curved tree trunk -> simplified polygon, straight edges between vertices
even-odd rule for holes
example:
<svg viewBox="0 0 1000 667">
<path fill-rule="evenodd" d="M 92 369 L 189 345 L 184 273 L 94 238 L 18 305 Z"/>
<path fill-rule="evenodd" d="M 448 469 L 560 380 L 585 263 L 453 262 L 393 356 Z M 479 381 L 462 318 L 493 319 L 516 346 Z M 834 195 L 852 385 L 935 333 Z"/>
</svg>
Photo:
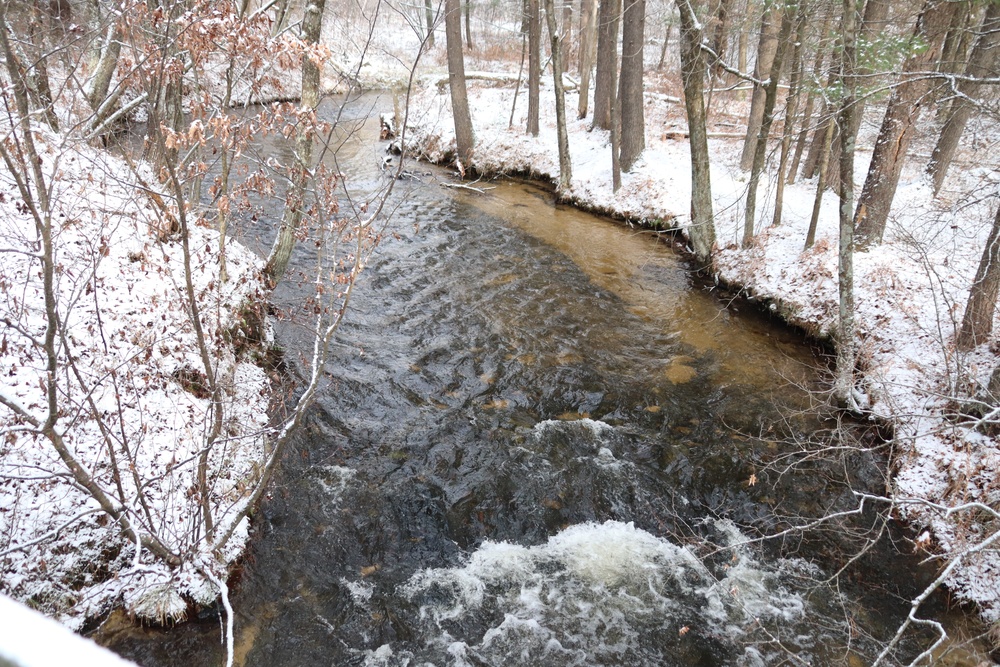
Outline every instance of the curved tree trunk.
<svg viewBox="0 0 1000 667">
<path fill-rule="evenodd" d="M 645 13 L 645 0 L 625 0 L 623 16 L 623 37 L 620 76 L 618 94 L 618 107 L 620 119 L 620 163 L 622 171 L 629 172 L 645 147 L 644 125 L 643 70 L 643 56 Z"/>
</svg>

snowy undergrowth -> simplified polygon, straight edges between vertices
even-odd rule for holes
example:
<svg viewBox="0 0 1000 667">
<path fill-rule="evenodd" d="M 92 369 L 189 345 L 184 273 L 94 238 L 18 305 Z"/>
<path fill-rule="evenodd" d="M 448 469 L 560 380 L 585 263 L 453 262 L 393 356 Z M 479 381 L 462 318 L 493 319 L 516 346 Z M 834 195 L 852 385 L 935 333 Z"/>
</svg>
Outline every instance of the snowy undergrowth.
<svg viewBox="0 0 1000 667">
<path fill-rule="evenodd" d="M 210 407 L 184 289 L 183 259 L 179 236 L 162 225 L 162 218 L 145 197 L 137 177 L 121 160 L 53 134 L 40 136 L 43 168 L 52 186 L 56 297 L 64 336 L 59 347 L 59 417 L 56 426 L 79 461 L 135 522 L 158 536 L 172 552 L 185 555 L 182 566 L 172 569 L 129 543 L 92 497 L 75 483 L 52 446 L 4 408 L 0 418 L 0 590 L 73 626 L 117 603 L 141 617 L 159 620 L 183 618 L 188 600 L 210 604 L 218 591 L 195 570 L 203 566 L 220 573 L 240 554 L 248 534 L 245 520 L 219 557 L 209 552 L 197 522 L 196 463 L 210 423 Z M 233 241 L 227 247 L 228 282 L 219 281 L 218 233 L 210 228 L 190 228 L 194 285 L 218 382 L 223 386 L 225 423 L 222 440 L 210 453 L 211 502 L 217 525 L 233 515 L 266 452 L 263 436 L 271 390 L 262 368 L 236 354 L 246 327 L 244 308 L 259 305 L 265 297 L 258 258 Z M 0 171 L 0 316 L 6 324 L 0 341 L 0 372 L 3 396 L 44 423 L 48 408 L 45 395 L 46 359 L 38 344 L 47 329 L 36 230 L 8 171 Z M 143 183 L 156 183 L 151 174 L 143 173 Z"/>
<path fill-rule="evenodd" d="M 946 416 L 957 392 L 983 385 L 998 362 L 995 341 L 968 354 L 957 353 L 953 341 L 993 216 L 997 174 L 994 164 L 967 170 L 954 166 L 951 189 L 970 196 L 934 199 L 921 171 L 922 160 L 913 158 L 900 186 L 884 244 L 854 256 L 859 344 L 873 413 L 894 423 L 896 434 L 895 498 L 914 525 L 930 527 L 942 553 L 957 554 L 995 530 L 985 518 L 957 512 L 948 518 L 920 502 L 954 505 L 977 500 L 997 507 L 1000 448 L 996 439 L 950 422 Z M 771 310 L 820 339 L 834 333 L 837 320 L 837 202 L 833 192 L 824 197 L 815 246 L 803 249 L 815 192 L 815 180 L 787 187 L 782 224 L 772 227 L 774 179 L 762 179 L 754 245 L 740 248 L 748 174 L 738 168 L 740 142 L 726 138 L 709 140 L 718 242 L 714 268 L 718 278 L 770 304 Z M 646 94 L 647 148 L 630 174 L 624 174 L 619 192 L 613 193 L 608 132 L 589 130 L 589 121 L 569 120 L 573 178 L 568 201 L 638 223 L 675 226 L 686 234 L 691 190 L 689 144 L 663 127 L 683 128 L 683 108 L 660 95 Z M 470 82 L 469 90 L 476 141 L 472 167 L 485 174 L 528 174 L 555 183 L 559 178 L 552 86 L 543 87 L 540 137 L 525 135 L 526 96 L 522 90 L 509 128 L 514 89 Z M 410 149 L 428 159 L 447 163 L 454 152 L 454 129 L 447 92 L 429 88 L 421 93 L 411 114 Z M 986 620 L 1000 621 L 1000 553 L 989 549 L 963 561 L 947 582 L 961 598 L 978 604 Z M 871 137 L 863 137 L 856 163 L 857 192 L 867 173 Z M 577 94 L 568 94 L 567 108 L 576 109 Z"/>
</svg>

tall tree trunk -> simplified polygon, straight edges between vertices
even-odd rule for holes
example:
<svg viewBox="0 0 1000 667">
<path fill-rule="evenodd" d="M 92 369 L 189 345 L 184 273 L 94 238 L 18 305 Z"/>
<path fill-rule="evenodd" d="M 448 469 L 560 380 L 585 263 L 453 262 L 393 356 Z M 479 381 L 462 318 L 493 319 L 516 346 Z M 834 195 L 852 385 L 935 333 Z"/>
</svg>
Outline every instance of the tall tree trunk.
<svg viewBox="0 0 1000 667">
<path fill-rule="evenodd" d="M 809 86 L 809 90 L 802 116 L 799 133 L 796 139 L 796 146 L 788 172 L 787 184 L 791 184 L 795 182 L 797 171 L 808 137 L 815 101 L 817 97 L 816 90 L 820 74 L 823 69 L 823 65 L 827 50 L 824 44 L 832 17 L 827 13 L 819 33 L 814 61 L 810 77 L 813 84 Z"/>
<path fill-rule="evenodd" d="M 533 136 L 538 136 L 539 132 L 540 85 L 541 71 L 541 28 L 540 21 L 539 0 L 528 0 L 528 37 L 529 59 L 527 132 Z"/>
<path fill-rule="evenodd" d="M 989 340 L 997 308 L 997 301 L 1000 294 L 1000 206 L 996 215 L 974 280 L 971 288 L 960 331 L 956 340 L 958 350 L 967 351 Z"/>
<path fill-rule="evenodd" d="M 957 96 L 952 105 L 927 167 L 927 173 L 931 176 L 935 195 L 939 192 L 951 163 L 968 120 L 974 106 L 970 101 L 979 91 L 981 84 L 976 81 L 964 79 L 957 84 Z M 996 65 L 1000 49 L 1000 4 L 994 3 L 989 5 L 965 69 L 965 75 L 973 79 L 990 76 Z"/>
<path fill-rule="evenodd" d="M 673 23 L 668 21 L 666 28 L 666 31 L 662 45 L 659 59 L 656 70 L 661 71 L 664 67 L 668 46 L 672 31 Z"/>
<path fill-rule="evenodd" d="M 838 255 L 839 321 L 836 342 L 837 349 L 836 374 L 834 385 L 834 397 L 842 407 L 857 411 L 859 407 L 855 398 L 856 337 L 855 326 L 855 305 L 853 285 L 854 222 L 853 211 L 855 134 L 849 130 L 855 124 L 852 116 L 858 112 L 855 103 L 857 87 L 856 71 L 858 24 L 856 0 L 843 0 L 843 20 L 842 24 L 843 48 L 841 71 L 842 97 L 838 117 L 841 130 L 840 134 L 839 187 L 839 251 Z"/>
<path fill-rule="evenodd" d="M 767 149 L 767 144 L 774 115 L 778 84 L 786 47 L 794 21 L 791 10 L 784 10 L 782 15 L 778 39 L 778 46 L 768 76 L 768 83 L 764 90 L 765 98 L 762 120 L 756 142 L 751 169 L 745 211 L 744 231 L 742 242 L 743 247 L 749 247 L 753 240 L 756 209 L 756 201 L 759 179 L 764 167 Z"/>
<path fill-rule="evenodd" d="M 465 10 L 465 26 L 466 46 L 470 52 L 474 49 L 472 37 L 471 24 L 471 0 L 465 0 L 464 8 Z"/>
<path fill-rule="evenodd" d="M 864 15 L 859 30 L 859 42 L 863 44 L 876 44 L 880 34 L 886 30 L 887 17 L 891 4 L 891 0 L 868 0 L 864 6 Z M 860 95 L 856 97 L 855 108 L 851 114 L 852 124 L 847 130 L 856 138 L 862 121 L 866 100 L 865 96 Z M 832 144 L 830 156 L 831 164 L 838 164 L 840 159 L 840 151 L 842 143 L 839 139 Z M 859 80 L 868 80 L 869 75 L 873 74 L 869 68 L 859 68 L 856 74 Z M 869 88 L 876 87 L 869 83 Z M 838 137 L 840 127 L 838 123 Z"/>
<path fill-rule="evenodd" d="M 681 61 L 681 71 L 689 131 L 692 173 L 691 223 L 689 230 L 689 238 L 696 257 L 704 264 L 711 264 L 715 242 L 714 215 L 711 188 L 704 93 L 704 80 L 707 73 L 707 61 L 701 45 L 703 39 L 702 24 L 695 12 L 696 1 L 692 0 L 677 0 L 676 4 L 680 13 Z"/>
<path fill-rule="evenodd" d="M 611 100 L 615 92 L 614 82 L 617 78 L 618 61 L 617 56 L 618 28 L 621 9 L 621 0 L 600 0 L 599 10 L 597 56 L 595 80 L 593 126 L 602 129 L 611 130 Z"/>
<path fill-rule="evenodd" d="M 931 82 L 916 73 L 927 71 L 938 56 L 945 31 L 958 4 L 947 0 L 926 0 L 913 33 L 914 39 L 928 44 L 925 50 L 908 58 L 903 68 L 903 80 L 892 93 L 874 150 L 866 180 L 855 213 L 855 224 L 859 247 L 881 242 L 910 141 Z"/>
<path fill-rule="evenodd" d="M 589 99 L 589 91 L 596 53 L 597 21 L 597 0 L 582 0 L 580 37 L 581 39 L 579 57 L 579 75 L 580 79 L 578 109 L 578 119 L 584 119 L 588 113 Z"/>
<path fill-rule="evenodd" d="M 754 70 L 754 79 L 763 82 L 768 75 L 778 47 L 777 37 L 781 22 L 782 4 L 771 0 L 765 8 L 762 17 L 756 64 Z M 746 170 L 751 169 L 761 124 L 763 120 L 766 93 L 762 85 L 754 84 L 746 135 L 741 156 L 740 168 Z"/>
<path fill-rule="evenodd" d="M 563 38 L 558 31 L 553 0 L 544 0 L 548 29 L 550 34 L 555 96 L 560 173 L 558 191 L 559 196 L 564 196 L 568 194 L 571 188 L 572 178 L 572 167 L 569 146 L 565 105 L 565 94 L 562 80 L 563 64 L 561 42 Z"/>
<path fill-rule="evenodd" d="M 783 209 L 783 196 L 785 184 L 785 177 L 797 112 L 803 74 L 803 61 L 802 54 L 808 23 L 804 4 L 800 4 L 797 10 L 791 69 L 791 76 L 785 109 L 785 118 L 783 126 L 779 162 L 776 177 L 776 186 L 774 211 L 771 224 L 775 226 L 780 225 Z"/>
<path fill-rule="evenodd" d="M 278 282 L 285 272 L 294 246 L 296 232 L 302 220 L 306 192 L 312 167 L 313 132 L 311 128 L 300 128 L 296 141 L 296 167 L 293 175 L 291 189 L 278 234 L 266 263 L 265 273 L 272 282 Z M 303 56 L 302 62 L 300 107 L 304 116 L 317 108 L 320 100 L 320 86 L 321 72 L 319 67 L 309 56 Z M 302 41 L 309 46 L 320 42 L 323 15 L 325 10 L 325 0 L 308 0 L 301 26 Z"/>
<path fill-rule="evenodd" d="M 424 0 L 424 7 L 427 35 L 427 48 L 433 48 L 435 42 L 435 38 L 434 34 L 435 30 L 434 26 L 435 22 L 435 12 L 432 4 L 432 0 Z"/>
<path fill-rule="evenodd" d="M 625 0 L 623 13 L 621 70 L 618 93 L 618 104 L 621 136 L 620 153 L 621 170 L 629 172 L 645 147 L 644 128 L 643 61 L 645 11 L 645 0 Z"/>
<path fill-rule="evenodd" d="M 814 243 L 823 198 L 826 187 L 829 164 L 829 158 L 834 132 L 835 117 L 830 116 L 826 122 L 823 131 L 824 142 L 819 159 L 819 172 L 813 207 L 804 247 L 808 250 Z"/>
<path fill-rule="evenodd" d="M 573 5 L 572 0 L 564 0 L 562 16 L 561 40 L 563 71 L 568 72 L 570 68 L 571 56 L 572 35 L 573 15 Z"/>
<path fill-rule="evenodd" d="M 445 31 L 450 90 L 456 137 L 456 148 L 461 173 L 471 164 L 472 153 L 475 141 L 468 101 L 465 75 L 461 28 L 461 0 L 445 0 Z"/>
<path fill-rule="evenodd" d="M 725 72 L 721 62 L 725 59 L 728 41 L 729 26 L 731 15 L 731 8 L 732 0 L 719 0 L 719 3 L 714 26 L 711 48 L 717 57 L 716 61 L 712 65 L 712 70 L 713 78 L 721 78 Z"/>
</svg>

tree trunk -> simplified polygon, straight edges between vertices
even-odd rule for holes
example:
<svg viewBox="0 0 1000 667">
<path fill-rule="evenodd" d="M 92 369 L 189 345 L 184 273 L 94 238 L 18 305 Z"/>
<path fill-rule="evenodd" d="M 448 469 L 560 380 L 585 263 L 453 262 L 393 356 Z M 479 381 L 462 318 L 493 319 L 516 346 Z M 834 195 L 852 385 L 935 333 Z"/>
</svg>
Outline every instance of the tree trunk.
<svg viewBox="0 0 1000 667">
<path fill-rule="evenodd" d="M 879 38 L 879 35 L 885 31 L 888 14 L 891 4 L 891 0 L 868 0 L 864 7 L 864 16 L 860 27 L 859 40 L 861 44 L 875 44 Z M 855 100 L 856 107 L 851 115 L 852 123 L 848 130 L 855 139 L 860 128 L 863 116 L 867 96 L 859 95 Z M 837 140 L 832 145 L 830 156 L 831 164 L 838 164 L 840 159 L 841 141 Z M 867 81 L 869 75 L 874 74 L 867 68 L 858 68 L 857 74 L 858 80 Z M 876 88 L 874 84 L 868 83 L 868 89 Z M 838 137 L 840 127 L 838 123 Z"/>
<path fill-rule="evenodd" d="M 775 206 L 771 224 L 776 227 L 780 224 L 783 210 L 783 196 L 785 184 L 785 177 L 790 150 L 792 134 L 794 130 L 803 73 L 803 64 L 802 51 L 808 25 L 807 16 L 804 5 L 800 5 L 797 11 L 791 70 L 791 77 L 786 103 L 779 162 L 776 177 Z"/>
<path fill-rule="evenodd" d="M 819 79 L 819 74 L 823 69 L 823 64 L 826 54 L 826 50 L 824 44 L 831 19 L 829 13 L 824 21 L 819 33 L 814 61 L 810 78 L 814 85 L 810 85 L 802 117 L 801 128 L 796 140 L 796 146 L 788 172 L 787 184 L 791 184 L 795 182 L 799 164 L 807 141 L 816 98 L 816 90 Z"/>
<path fill-rule="evenodd" d="M 599 11 L 597 55 L 595 81 L 593 126 L 605 130 L 611 129 L 611 100 L 615 92 L 614 82 L 617 77 L 617 49 L 619 17 L 621 12 L 621 0 L 600 0 Z"/>
<path fill-rule="evenodd" d="M 528 0 L 528 36 L 529 60 L 527 132 L 533 136 L 539 136 L 539 119 L 541 64 L 541 28 L 540 23 L 539 0 Z"/>
<path fill-rule="evenodd" d="M 756 201 L 759 179 L 765 163 L 768 139 L 773 120 L 777 94 L 777 88 L 787 43 L 790 36 L 794 20 L 790 11 L 783 11 L 777 40 L 778 46 L 768 76 L 768 83 L 764 90 L 765 98 L 762 120 L 756 142 L 752 163 L 745 210 L 744 232 L 742 242 L 743 247 L 749 247 L 753 240 L 756 209 Z"/>
<path fill-rule="evenodd" d="M 725 71 L 722 66 L 722 62 L 725 58 L 725 54 L 728 44 L 728 37 L 731 12 L 731 4 L 732 0 L 719 0 L 719 4 L 716 16 L 711 47 L 713 51 L 717 56 L 716 61 L 712 65 L 712 74 L 714 78 L 720 78 L 724 75 Z"/>
<path fill-rule="evenodd" d="M 562 63 L 563 71 L 569 71 L 571 59 L 572 31 L 573 19 L 572 15 L 573 11 L 573 4 L 571 0 L 564 0 L 562 16 L 562 26 L 560 39 L 562 51 Z"/>
<path fill-rule="evenodd" d="M 855 336 L 855 304 L 853 286 L 854 223 L 853 212 L 855 134 L 849 130 L 854 124 L 853 115 L 857 113 L 855 102 L 857 88 L 856 65 L 858 34 L 858 22 L 856 0 L 843 0 L 843 51 L 841 69 L 841 87 L 843 92 L 838 117 L 840 126 L 839 195 L 839 251 L 838 255 L 839 321 L 836 340 L 836 376 L 834 384 L 834 396 L 840 406 L 856 411 L 860 410 L 855 395 L 856 343 Z"/>
<path fill-rule="evenodd" d="M 465 0 L 464 8 L 465 10 L 465 26 L 466 46 L 470 52 L 474 49 L 472 37 L 471 24 L 471 0 Z"/>
<path fill-rule="evenodd" d="M 960 331 L 956 340 L 956 346 L 959 350 L 968 351 L 988 341 L 992 332 L 1000 286 L 1000 206 L 996 215 L 974 280 L 971 288 Z"/>
<path fill-rule="evenodd" d="M 881 242 L 891 206 L 910 142 L 926 95 L 932 83 L 924 77 L 909 74 L 927 71 L 938 56 L 945 31 L 950 23 L 951 15 L 958 5 L 947 0 L 926 0 L 913 33 L 914 38 L 927 44 L 927 49 L 908 58 L 903 68 L 903 80 L 892 93 L 874 150 L 866 180 L 855 213 L 855 227 L 860 248 Z"/>
<path fill-rule="evenodd" d="M 809 249 L 814 244 L 819 215 L 826 186 L 832 140 L 834 135 L 833 127 L 836 121 L 835 117 L 831 116 L 827 120 L 821 134 L 825 139 L 819 159 L 819 173 L 813 208 L 805 242 L 805 249 Z"/>
<path fill-rule="evenodd" d="M 707 61 L 701 46 L 703 35 L 701 22 L 695 12 L 693 0 L 677 0 L 677 6 L 680 13 L 681 61 L 681 71 L 689 131 L 692 173 L 691 222 L 689 230 L 689 237 L 693 251 L 700 262 L 710 265 L 715 242 L 715 234 L 707 139 L 706 117 L 704 103 L 704 80 L 707 73 Z"/>
<path fill-rule="evenodd" d="M 472 152 L 474 145 L 474 135 L 468 102 L 462 45 L 460 0 L 445 0 L 445 29 L 450 91 L 455 128 L 457 157 L 461 165 L 460 172 L 464 171 L 471 163 Z"/>
<path fill-rule="evenodd" d="M 424 6 L 427 35 L 427 48 L 433 48 L 435 41 L 434 33 L 435 15 L 434 9 L 432 4 L 432 0 L 424 0 Z"/>
<path fill-rule="evenodd" d="M 553 0 L 544 0 L 548 29 L 550 34 L 556 109 L 559 159 L 560 171 L 558 194 L 563 197 L 570 192 L 572 180 L 572 167 L 569 147 L 563 83 L 562 82 L 563 62 L 561 45 L 562 37 L 558 31 Z"/>
<path fill-rule="evenodd" d="M 580 82 L 579 91 L 578 114 L 579 119 L 585 118 L 588 112 L 589 100 L 589 91 L 596 53 L 597 19 L 597 0 L 582 0 L 580 37 L 581 41 L 579 56 L 579 72 Z"/>
<path fill-rule="evenodd" d="M 974 108 L 970 99 L 975 97 L 981 87 L 980 83 L 963 79 L 957 85 L 957 94 L 927 167 L 927 173 L 931 176 L 935 196 L 939 192 L 951 163 L 970 115 Z M 995 66 L 1000 49 L 1000 4 L 993 3 L 989 5 L 964 72 L 967 77 L 978 78 L 990 76 Z"/>
<path fill-rule="evenodd" d="M 673 23 L 668 21 L 666 31 L 661 49 L 659 60 L 656 70 L 661 71 L 664 67 L 668 46 L 672 31 Z"/>
<path fill-rule="evenodd" d="M 278 282 L 285 272 L 294 246 L 296 231 L 301 223 L 305 201 L 305 195 L 312 167 L 313 128 L 300 128 L 296 143 L 296 167 L 293 175 L 291 189 L 278 234 L 266 263 L 265 272 L 271 282 Z M 319 107 L 321 70 L 311 58 L 304 56 L 302 60 L 300 109 L 307 114 Z M 325 0 L 310 0 L 306 6 L 301 27 L 303 43 L 313 45 L 320 43 L 323 14 L 325 10 Z"/>
<path fill-rule="evenodd" d="M 645 13 L 645 0 L 625 0 L 623 13 L 621 69 L 618 92 L 618 107 L 620 118 L 621 141 L 620 148 L 620 163 L 622 171 L 629 172 L 645 147 L 644 128 L 643 68 L 643 56 Z"/>
<path fill-rule="evenodd" d="M 781 24 L 782 5 L 778 2 L 773 2 L 763 10 L 756 64 L 754 70 L 754 78 L 759 81 L 763 81 L 770 71 L 778 46 L 777 34 Z M 754 84 L 746 135 L 741 156 L 740 168 L 746 170 L 751 169 L 761 124 L 763 120 L 766 94 L 763 86 Z"/>
</svg>

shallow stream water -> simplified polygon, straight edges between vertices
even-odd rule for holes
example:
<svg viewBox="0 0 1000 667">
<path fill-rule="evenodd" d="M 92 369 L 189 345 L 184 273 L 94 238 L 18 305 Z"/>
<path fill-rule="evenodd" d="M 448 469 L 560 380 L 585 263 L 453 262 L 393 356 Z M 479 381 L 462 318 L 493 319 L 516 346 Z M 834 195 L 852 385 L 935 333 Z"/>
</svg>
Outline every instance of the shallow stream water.
<svg viewBox="0 0 1000 667">
<path fill-rule="evenodd" d="M 801 450 L 825 426 L 809 412 L 808 390 L 819 388 L 823 361 L 793 332 L 724 300 L 693 276 L 665 238 L 554 204 L 552 194 L 526 183 L 484 183 L 485 193 L 444 188 L 447 172 L 415 164 L 415 177 L 397 184 L 390 230 L 366 271 L 328 365 L 329 380 L 254 525 L 252 546 L 234 586 L 237 665 L 505 666 L 510 665 L 862 665 L 891 633 L 926 574 L 895 553 L 886 539 L 848 569 L 836 584 L 823 583 L 857 546 L 841 528 L 761 543 L 747 540 L 788 526 L 790 517 L 813 517 L 854 504 L 849 488 L 882 490 L 876 457 L 819 460 L 780 476 L 782 457 Z M 110 620 L 97 639 L 144 665 L 217 665 L 223 660 L 217 609 L 169 631 L 137 628 Z M 385 179 L 374 118 L 343 144 L 337 166 L 360 193 Z M 294 323 L 279 324 L 279 337 L 293 370 L 305 338 Z M 291 280 L 277 292 L 278 307 L 292 310 L 303 295 Z M 363 118 L 374 103 L 370 97 L 348 110 L 348 117 Z M 867 514 L 854 527 L 876 520 Z"/>
</svg>

